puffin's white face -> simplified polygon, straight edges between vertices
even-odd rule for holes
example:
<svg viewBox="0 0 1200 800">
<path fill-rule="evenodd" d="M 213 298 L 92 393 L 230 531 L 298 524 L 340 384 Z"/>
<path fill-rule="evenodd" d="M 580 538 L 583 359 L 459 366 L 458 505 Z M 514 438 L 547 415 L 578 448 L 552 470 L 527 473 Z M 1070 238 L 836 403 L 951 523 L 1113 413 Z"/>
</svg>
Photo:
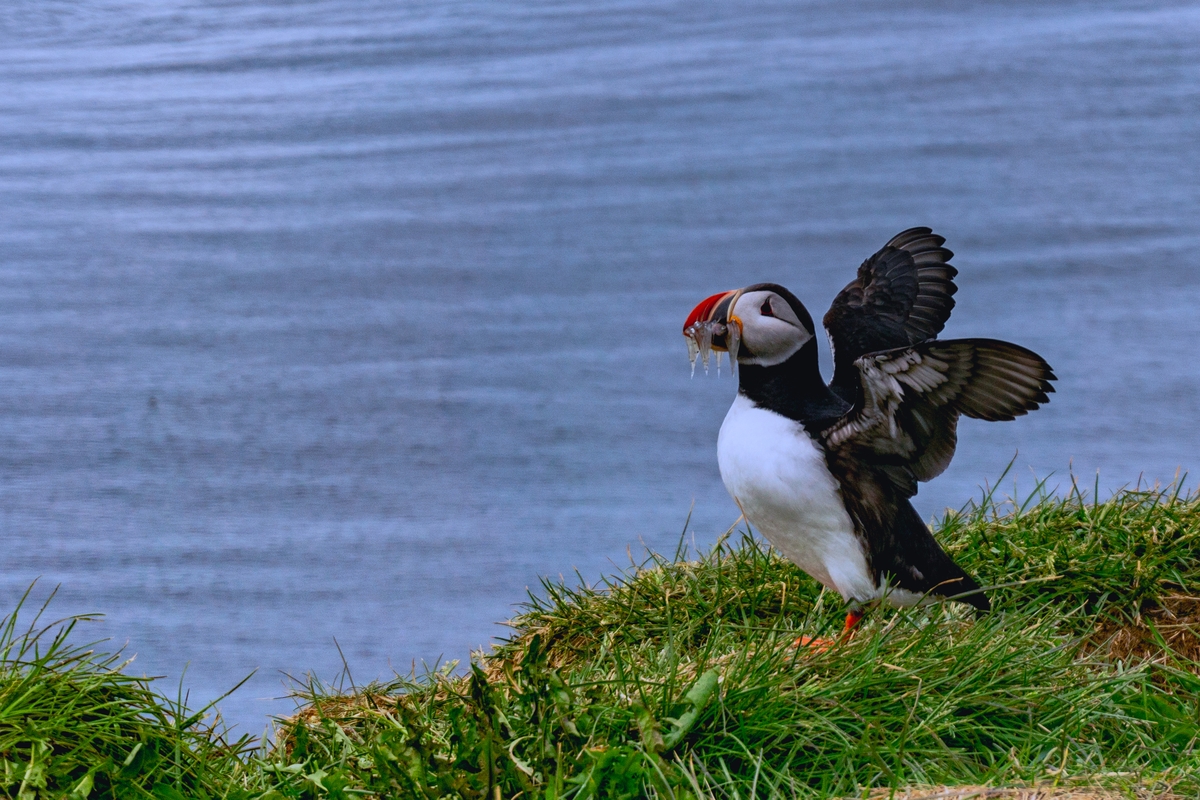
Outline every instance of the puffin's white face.
<svg viewBox="0 0 1200 800">
<path fill-rule="evenodd" d="M 743 293 L 736 298 L 728 317 L 730 324 L 740 324 L 742 349 L 738 353 L 738 363 L 770 366 L 784 362 L 796 353 L 814 336 L 801 321 L 786 300 L 771 290 L 757 290 Z"/>
</svg>

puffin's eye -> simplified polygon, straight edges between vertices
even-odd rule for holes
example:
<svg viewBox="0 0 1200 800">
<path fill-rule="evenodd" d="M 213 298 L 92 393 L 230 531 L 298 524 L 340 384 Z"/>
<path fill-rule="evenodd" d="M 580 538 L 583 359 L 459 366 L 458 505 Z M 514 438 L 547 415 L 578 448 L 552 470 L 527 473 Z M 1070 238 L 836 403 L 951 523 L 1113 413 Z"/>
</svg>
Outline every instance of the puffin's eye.
<svg viewBox="0 0 1200 800">
<path fill-rule="evenodd" d="M 774 317 L 776 316 L 773 311 L 771 305 L 770 298 L 766 298 L 760 308 L 760 315 L 767 317 Z"/>
</svg>

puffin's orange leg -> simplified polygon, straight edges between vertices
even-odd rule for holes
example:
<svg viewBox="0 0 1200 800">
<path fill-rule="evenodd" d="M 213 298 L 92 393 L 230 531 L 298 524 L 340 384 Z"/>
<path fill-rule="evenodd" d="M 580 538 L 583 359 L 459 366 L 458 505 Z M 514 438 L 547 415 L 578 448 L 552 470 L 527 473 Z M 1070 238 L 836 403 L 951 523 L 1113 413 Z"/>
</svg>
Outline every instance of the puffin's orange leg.
<svg viewBox="0 0 1200 800">
<path fill-rule="evenodd" d="M 854 630 L 864 617 L 865 615 L 862 609 L 853 609 L 847 613 L 843 631 L 841 635 L 840 640 L 844 641 L 850 639 L 853 635 Z"/>
</svg>

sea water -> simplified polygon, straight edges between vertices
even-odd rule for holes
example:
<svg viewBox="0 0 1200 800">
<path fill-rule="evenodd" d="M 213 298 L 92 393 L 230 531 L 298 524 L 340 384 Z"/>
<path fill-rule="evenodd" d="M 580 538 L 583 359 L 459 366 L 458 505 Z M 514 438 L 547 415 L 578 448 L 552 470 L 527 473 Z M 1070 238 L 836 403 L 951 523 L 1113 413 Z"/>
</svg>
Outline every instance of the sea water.
<svg viewBox="0 0 1200 800">
<path fill-rule="evenodd" d="M 268 714 L 288 712 L 283 673 L 334 678 L 345 664 L 357 683 L 484 646 L 542 575 L 594 581 L 651 548 L 673 551 L 688 515 L 696 546 L 707 546 L 739 516 L 718 479 L 714 440 L 736 382 L 690 374 L 681 323 L 705 296 L 765 280 L 787 285 L 818 319 L 863 259 L 906 226 L 931 225 L 957 254 L 959 302 L 944 335 L 1008 338 L 1044 354 L 1060 377 L 1050 405 L 1012 423 L 963 422 L 955 463 L 916 498 L 925 517 L 964 504 L 1011 462 L 1024 492 L 1038 476 L 1068 487 L 1071 468 L 1087 488 L 1164 481 L 1197 462 L 1200 322 L 1200 11 L 1196 6 L 1128 3 L 538 2 L 238 2 L 9 0 L 0 12 L 0 607 L 7 612 L 36 578 L 35 600 L 61 585 L 51 613 L 104 612 L 81 636 L 106 637 L 135 659 L 128 669 L 189 688 L 194 706 L 259 670 L 221 709 L 242 731 L 261 732 Z"/>
</svg>

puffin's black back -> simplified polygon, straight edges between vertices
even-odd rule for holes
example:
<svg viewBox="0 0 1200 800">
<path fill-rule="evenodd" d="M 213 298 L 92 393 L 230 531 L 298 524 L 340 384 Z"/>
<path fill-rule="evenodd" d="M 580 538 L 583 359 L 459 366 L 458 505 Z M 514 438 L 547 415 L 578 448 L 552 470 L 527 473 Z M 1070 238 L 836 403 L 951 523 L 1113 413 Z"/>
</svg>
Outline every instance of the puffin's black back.
<svg viewBox="0 0 1200 800">
<path fill-rule="evenodd" d="M 950 597 L 972 592 L 959 600 L 983 611 L 990 610 L 990 603 L 976 580 L 955 563 L 942 549 L 908 499 L 913 493 L 902 469 L 880 463 L 857 448 L 826 449 L 826 461 L 831 473 L 843 488 L 842 499 L 867 553 L 871 572 L 880 580 L 886 577 L 892 585 L 916 594 Z"/>
<path fill-rule="evenodd" d="M 890 563 L 880 565 L 882 572 L 891 575 L 895 586 L 920 594 L 932 593 L 943 597 L 972 593 L 959 599 L 982 611 L 990 611 L 990 603 L 977 581 L 954 562 L 942 549 L 909 501 L 904 499 L 899 507 L 894 530 L 896 539 Z"/>
</svg>

